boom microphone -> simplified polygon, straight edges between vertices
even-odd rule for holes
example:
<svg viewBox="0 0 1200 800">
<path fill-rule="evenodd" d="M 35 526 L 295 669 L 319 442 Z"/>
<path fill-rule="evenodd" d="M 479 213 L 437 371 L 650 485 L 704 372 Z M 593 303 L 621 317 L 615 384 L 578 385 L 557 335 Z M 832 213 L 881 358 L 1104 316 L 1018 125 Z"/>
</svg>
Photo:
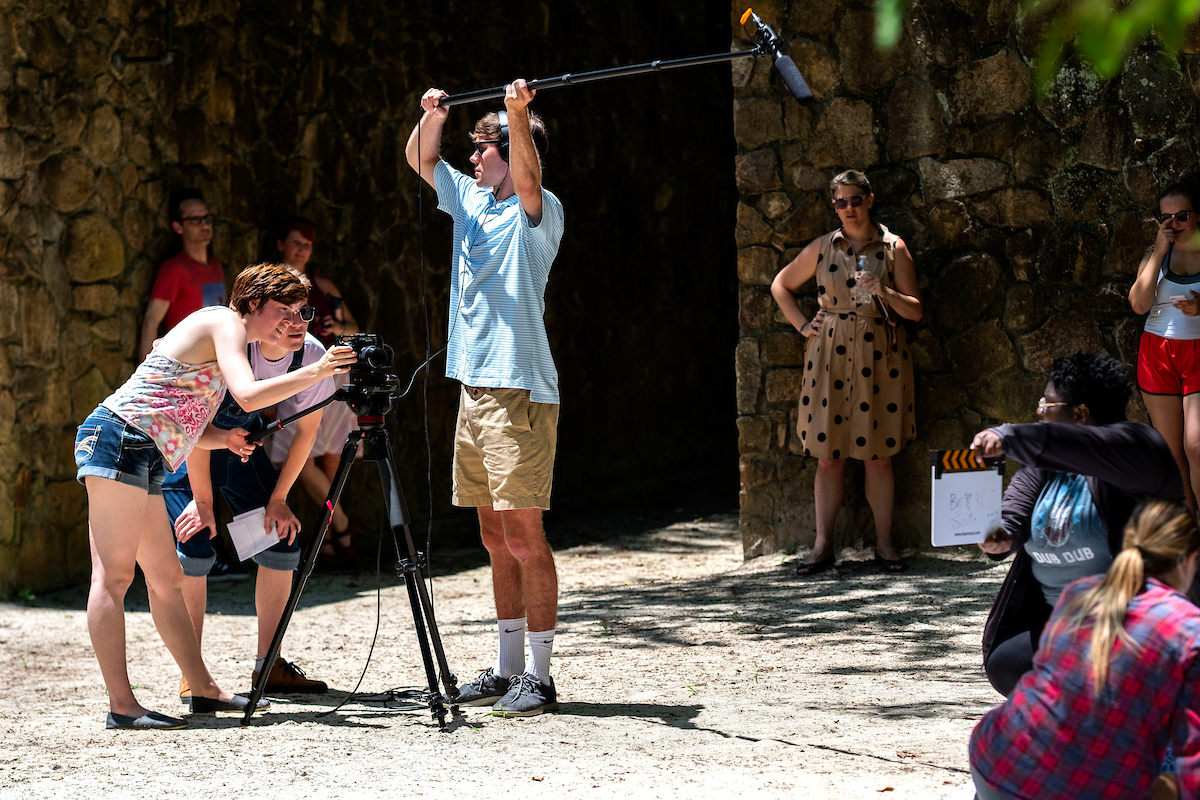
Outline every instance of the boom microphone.
<svg viewBox="0 0 1200 800">
<path fill-rule="evenodd" d="M 756 28 L 753 38 L 758 47 L 770 53 L 775 59 L 774 64 L 788 88 L 798 102 L 808 102 L 813 99 L 813 95 L 806 82 L 792 59 L 781 52 L 779 39 L 775 31 L 748 8 L 741 18 L 741 23 L 744 27 L 748 19 L 752 20 Z"/>
<path fill-rule="evenodd" d="M 776 67 L 790 91 L 798 102 L 807 103 L 813 99 L 813 95 L 792 59 L 781 52 L 779 38 L 773 29 L 748 8 L 742 18 L 743 28 L 747 20 L 753 19 L 756 29 L 752 37 L 755 44 L 754 49 L 739 50 L 667 60 L 659 60 L 633 65 L 612 67 L 581 73 L 567 73 L 557 77 L 528 80 L 527 85 L 530 91 L 577 85 L 656 72 L 722 63 L 742 58 L 755 57 L 770 53 L 774 58 Z M 467 103 L 505 98 L 506 86 L 499 86 L 440 97 L 439 107 L 446 108 Z"/>
</svg>

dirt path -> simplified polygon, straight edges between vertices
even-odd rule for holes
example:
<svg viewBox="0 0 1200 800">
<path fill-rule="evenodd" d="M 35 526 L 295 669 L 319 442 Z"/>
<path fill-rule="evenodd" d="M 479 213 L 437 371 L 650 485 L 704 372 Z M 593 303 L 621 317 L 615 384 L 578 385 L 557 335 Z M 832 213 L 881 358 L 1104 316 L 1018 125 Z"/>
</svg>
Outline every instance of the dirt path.
<svg viewBox="0 0 1200 800">
<path fill-rule="evenodd" d="M 978 643 L 984 618 L 1003 571 L 967 554 L 940 553 L 912 558 L 912 571 L 900 576 L 880 575 L 859 552 L 834 573 L 801 582 L 779 556 L 742 564 L 734 514 L 675 523 L 614 541 L 576 545 L 558 553 L 562 604 L 554 667 L 563 712 L 525 720 L 503 720 L 470 708 L 439 734 L 425 710 L 398 710 L 355 699 L 335 713 L 322 716 L 357 684 L 376 626 L 375 575 L 313 576 L 289 632 L 284 654 L 338 690 L 314 703 L 279 700 L 244 730 L 239 717 L 195 718 L 188 730 L 155 734 L 104 731 L 105 693 L 88 641 L 81 590 L 20 604 L 0 604 L 0 798 L 165 797 L 169 798 L 290 797 L 687 797 L 936 798 L 955 795 L 967 779 L 966 742 L 975 720 L 998 699 L 981 674 Z M 436 578 L 433 591 L 446 653 L 461 682 L 470 679 L 495 656 L 489 572 L 477 567 Z M 204 647 L 209 666 L 224 686 L 247 690 L 254 642 L 251 586 L 246 583 L 213 586 Z M 405 591 L 388 573 L 380 595 L 379 633 L 363 691 L 416 687 L 424 680 Z M 181 708 L 175 695 L 178 673 L 153 628 L 143 597 L 131 596 L 127 618 L 131 673 L 143 704 L 172 714 Z M 479 562 L 475 553 L 440 556 L 452 563 Z"/>
</svg>

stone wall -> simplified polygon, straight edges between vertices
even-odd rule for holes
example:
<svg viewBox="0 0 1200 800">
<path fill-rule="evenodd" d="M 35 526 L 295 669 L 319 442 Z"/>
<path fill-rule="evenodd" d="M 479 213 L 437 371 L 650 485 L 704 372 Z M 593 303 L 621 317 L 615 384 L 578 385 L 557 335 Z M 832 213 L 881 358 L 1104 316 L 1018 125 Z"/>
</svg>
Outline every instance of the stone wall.
<svg viewBox="0 0 1200 800">
<path fill-rule="evenodd" d="M 924 320 L 908 328 L 916 372 L 918 438 L 896 457 L 896 533 L 904 546 L 928 544 L 929 448 L 964 447 L 977 430 L 1000 421 L 1032 421 L 1050 360 L 1070 352 L 1106 350 L 1133 366 L 1142 320 L 1131 313 L 1126 297 L 1140 257 L 1154 237 L 1157 192 L 1196 167 L 1200 66 L 1194 29 L 1184 53 L 1160 53 L 1152 41 L 1132 55 L 1120 76 L 1104 83 L 1076 64 L 1067 64 L 1044 94 L 1034 91 L 1031 67 L 1045 19 L 1021 17 L 1017 0 L 912 1 L 899 47 L 887 54 L 874 52 L 872 4 L 837 0 L 755 4 L 762 18 L 776 21 L 816 99 L 808 108 L 794 103 L 766 58 L 734 63 L 738 190 L 737 228 L 740 336 L 736 356 L 743 545 L 747 557 L 811 543 L 815 533 L 813 490 L 815 460 L 804 456 L 794 427 L 804 344 L 772 302 L 768 284 L 805 243 L 839 224 L 828 202 L 828 181 L 843 168 L 866 171 L 876 193 L 875 217 L 903 237 L 914 255 L 925 303 Z M 862 470 L 848 469 L 846 501 L 837 521 L 838 544 L 851 546 L 873 538 L 872 518 L 862 493 Z M 800 291 L 808 314 L 815 308 L 811 283 Z"/>
<path fill-rule="evenodd" d="M 314 266 L 338 284 L 364 329 L 380 331 L 397 350 L 397 372 L 404 382 L 425 356 L 424 294 L 428 295 L 434 351 L 445 339 L 450 228 L 427 189 L 422 197 L 401 152 L 424 90 L 435 83 L 455 93 L 531 77 L 723 50 L 729 36 L 724 3 L 547 3 L 531 0 L 495 3 L 276 2 L 178 2 L 174 63 L 113 68 L 111 56 L 157 54 L 163 47 L 163 4 L 113 0 L 0 0 L 0 595 L 78 581 L 88 573 L 85 493 L 75 481 L 72 446 L 76 424 L 131 372 L 141 317 L 156 266 L 171 250 L 165 199 L 175 186 L 199 186 L 218 217 L 212 251 L 227 267 L 228 282 L 247 263 L 274 258 L 272 224 L 297 211 L 319 223 Z M 548 322 L 564 393 L 556 502 L 584 504 L 601 491 L 610 493 L 705 463 L 727 465 L 720 481 L 732 504 L 734 480 L 733 376 L 727 365 L 736 341 L 732 225 L 735 203 L 728 70 L 712 68 L 540 94 L 535 106 L 548 120 L 552 140 L 545 180 L 567 208 L 567 231 L 548 293 Z M 420 382 L 417 391 L 398 405 L 392 426 L 397 459 L 415 516 L 429 517 Z M 456 390 L 437 361 L 429 387 L 433 506 L 443 527 L 448 516 L 450 446 Z M 473 105 L 452 112 L 444 153 L 453 164 L 467 167 L 469 124 L 489 107 Z M 360 467 L 347 492 L 350 509 L 367 521 L 378 516 L 379 501 L 374 468 Z M 297 488 L 293 508 L 311 505 Z"/>
</svg>

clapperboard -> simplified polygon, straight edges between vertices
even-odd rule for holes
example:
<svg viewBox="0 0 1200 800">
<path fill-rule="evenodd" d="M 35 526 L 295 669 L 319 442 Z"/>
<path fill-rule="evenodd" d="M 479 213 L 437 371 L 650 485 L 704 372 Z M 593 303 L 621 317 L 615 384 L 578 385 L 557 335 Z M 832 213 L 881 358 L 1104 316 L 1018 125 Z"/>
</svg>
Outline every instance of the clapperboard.
<svg viewBox="0 0 1200 800">
<path fill-rule="evenodd" d="M 1001 506 L 1005 457 L 986 458 L 981 466 L 971 449 L 931 450 L 930 461 L 932 471 L 931 532 L 933 546 L 948 546 L 981 543 L 991 532 L 1001 527 Z"/>
</svg>

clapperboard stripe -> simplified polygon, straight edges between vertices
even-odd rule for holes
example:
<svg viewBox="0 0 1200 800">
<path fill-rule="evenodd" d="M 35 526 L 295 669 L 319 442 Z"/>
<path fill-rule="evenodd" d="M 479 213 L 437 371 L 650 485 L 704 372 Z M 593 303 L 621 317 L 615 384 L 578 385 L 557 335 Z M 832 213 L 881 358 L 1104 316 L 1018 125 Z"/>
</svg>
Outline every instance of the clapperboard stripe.
<svg viewBox="0 0 1200 800">
<path fill-rule="evenodd" d="M 935 450 L 931 451 L 930 463 L 936 470 L 936 477 L 940 477 L 942 473 L 949 472 L 987 471 L 997 469 L 1003 474 L 1004 466 L 1004 457 L 990 458 L 984 458 L 982 464 L 976 459 L 974 450 L 969 449 Z"/>
</svg>

